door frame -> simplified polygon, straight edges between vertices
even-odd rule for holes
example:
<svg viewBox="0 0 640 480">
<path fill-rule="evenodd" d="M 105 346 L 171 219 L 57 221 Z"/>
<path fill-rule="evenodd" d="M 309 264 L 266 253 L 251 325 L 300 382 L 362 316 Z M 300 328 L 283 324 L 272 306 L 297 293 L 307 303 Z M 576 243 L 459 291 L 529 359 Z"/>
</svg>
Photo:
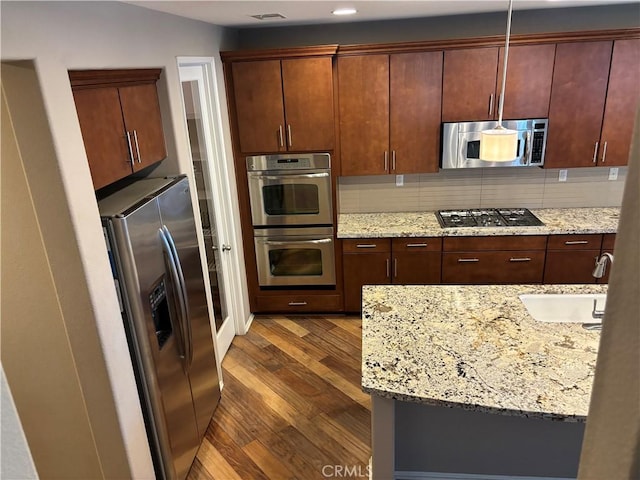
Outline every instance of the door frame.
<svg viewBox="0 0 640 480">
<path fill-rule="evenodd" d="M 216 334 L 218 353 L 222 361 L 235 335 L 246 333 L 252 316 L 248 310 L 248 302 L 244 271 L 242 248 L 242 241 L 238 234 L 240 230 L 237 203 L 233 201 L 231 182 L 235 181 L 233 176 L 229 175 L 229 166 L 225 152 L 223 123 L 221 113 L 219 91 L 217 85 L 214 57 L 177 57 L 180 85 L 183 80 L 195 79 L 204 81 L 204 96 L 203 101 L 207 115 L 202 119 L 209 162 L 210 184 L 214 186 L 213 197 L 213 204 L 216 227 L 220 245 L 227 244 L 232 246 L 231 250 L 221 255 L 223 280 L 226 287 L 224 292 L 227 302 L 228 318 L 217 332 L 212 319 L 212 329 Z M 183 125 L 187 132 L 187 125 L 181 87 Z M 211 289 L 207 282 L 207 296 L 211 303 Z M 195 77 L 197 71 L 202 75 Z"/>
</svg>

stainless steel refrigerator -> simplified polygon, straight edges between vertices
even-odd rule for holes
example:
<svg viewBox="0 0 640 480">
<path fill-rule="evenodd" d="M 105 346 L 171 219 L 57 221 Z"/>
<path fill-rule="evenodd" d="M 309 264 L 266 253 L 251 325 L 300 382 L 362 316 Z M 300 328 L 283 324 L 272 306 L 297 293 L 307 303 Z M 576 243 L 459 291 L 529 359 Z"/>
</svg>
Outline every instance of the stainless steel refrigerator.
<svg viewBox="0 0 640 480">
<path fill-rule="evenodd" d="M 189 187 L 187 177 L 181 176 L 173 178 L 142 179 L 99 201 L 99 208 L 133 363 L 156 473 L 159 478 L 182 479 L 186 477 L 220 397 L 219 381 L 214 354 L 211 324 L 208 313 L 203 274 Z"/>
</svg>

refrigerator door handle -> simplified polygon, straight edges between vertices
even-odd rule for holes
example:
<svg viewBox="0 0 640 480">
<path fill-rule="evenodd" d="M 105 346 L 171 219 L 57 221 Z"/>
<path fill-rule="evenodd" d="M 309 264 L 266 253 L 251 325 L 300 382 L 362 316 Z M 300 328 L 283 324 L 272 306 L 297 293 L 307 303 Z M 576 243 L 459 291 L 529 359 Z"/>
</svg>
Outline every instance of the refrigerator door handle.
<svg viewBox="0 0 640 480">
<path fill-rule="evenodd" d="M 184 366 L 185 372 L 188 368 L 187 353 L 187 344 L 185 328 L 184 329 L 186 311 L 185 310 L 185 303 L 183 299 L 183 292 L 180 286 L 180 280 L 177 266 L 175 262 L 173 253 L 168 239 L 163 229 L 161 227 L 158 231 L 163 250 L 168 261 L 168 267 L 175 298 L 178 304 L 178 310 L 177 312 L 179 317 L 178 322 L 180 340 L 179 345 L 179 353 L 181 358 L 185 360 Z"/>
<path fill-rule="evenodd" d="M 183 323 L 186 335 L 185 337 L 185 341 L 187 349 L 187 363 L 189 369 L 193 361 L 193 345 L 192 330 L 190 318 L 190 314 L 188 304 L 188 297 L 186 285 L 181 264 L 177 251 L 174 240 L 168 228 L 164 224 L 162 228 L 170 246 L 174 262 L 175 263 L 178 276 L 181 293 L 182 308 L 184 313 L 183 319 Z"/>
</svg>

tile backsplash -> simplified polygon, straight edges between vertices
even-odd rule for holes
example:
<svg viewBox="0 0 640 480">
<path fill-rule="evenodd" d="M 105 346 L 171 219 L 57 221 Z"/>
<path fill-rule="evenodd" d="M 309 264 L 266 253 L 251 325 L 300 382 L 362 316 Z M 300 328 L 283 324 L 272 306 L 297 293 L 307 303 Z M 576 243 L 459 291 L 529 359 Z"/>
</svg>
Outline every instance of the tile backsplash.
<svg viewBox="0 0 640 480">
<path fill-rule="evenodd" d="M 619 167 L 617 180 L 608 180 L 610 168 L 569 168 L 566 182 L 558 182 L 560 170 L 535 168 L 494 168 L 446 170 L 431 174 L 404 175 L 404 186 L 396 186 L 396 175 L 340 177 L 338 183 L 339 213 L 393 212 L 410 211 L 431 211 L 440 209 L 494 207 L 556 208 L 569 207 L 620 207 L 628 167 Z"/>
</svg>

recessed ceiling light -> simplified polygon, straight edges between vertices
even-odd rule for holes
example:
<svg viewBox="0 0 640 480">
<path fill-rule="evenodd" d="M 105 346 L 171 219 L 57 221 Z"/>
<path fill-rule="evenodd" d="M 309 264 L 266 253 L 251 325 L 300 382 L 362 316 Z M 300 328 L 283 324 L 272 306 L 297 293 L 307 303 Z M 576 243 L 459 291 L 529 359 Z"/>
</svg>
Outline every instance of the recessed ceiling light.
<svg viewBox="0 0 640 480">
<path fill-rule="evenodd" d="M 352 15 L 358 12 L 355 8 L 349 8 L 351 7 L 347 8 L 339 8 L 331 12 L 335 15 Z"/>
</svg>

